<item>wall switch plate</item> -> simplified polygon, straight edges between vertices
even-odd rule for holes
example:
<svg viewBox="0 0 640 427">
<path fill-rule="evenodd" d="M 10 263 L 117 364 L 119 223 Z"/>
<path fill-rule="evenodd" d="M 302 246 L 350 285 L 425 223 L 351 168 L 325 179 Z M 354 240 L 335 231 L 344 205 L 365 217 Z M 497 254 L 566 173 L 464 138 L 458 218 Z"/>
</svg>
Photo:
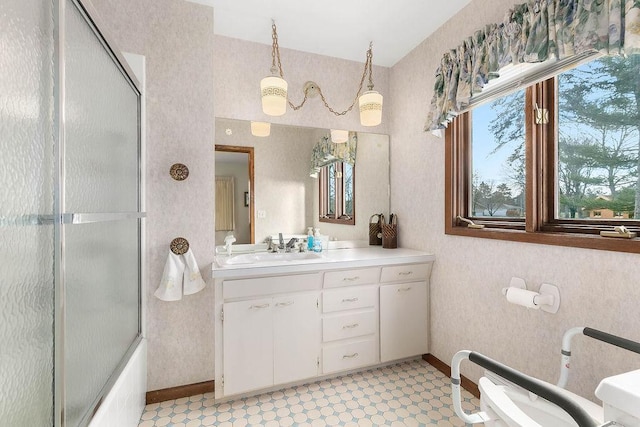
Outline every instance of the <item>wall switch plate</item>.
<svg viewBox="0 0 640 427">
<path fill-rule="evenodd" d="M 257 210 L 257 218 L 261 219 L 265 219 L 266 217 L 266 211 L 264 210 Z"/>
</svg>

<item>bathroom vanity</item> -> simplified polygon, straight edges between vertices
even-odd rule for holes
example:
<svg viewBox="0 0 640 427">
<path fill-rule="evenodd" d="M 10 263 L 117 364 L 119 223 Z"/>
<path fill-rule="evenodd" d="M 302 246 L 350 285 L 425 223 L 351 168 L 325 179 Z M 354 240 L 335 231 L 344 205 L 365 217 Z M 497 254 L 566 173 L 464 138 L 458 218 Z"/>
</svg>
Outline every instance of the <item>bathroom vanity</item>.
<svg viewBox="0 0 640 427">
<path fill-rule="evenodd" d="M 428 313 L 429 281 L 434 255 L 407 249 L 383 249 L 379 246 L 353 249 L 336 249 L 323 252 L 320 258 L 271 261 L 262 259 L 256 263 L 233 264 L 229 258 L 220 259 L 213 267 L 215 286 L 215 399 L 224 399 L 274 389 L 289 384 L 299 383 L 428 353 Z"/>
</svg>

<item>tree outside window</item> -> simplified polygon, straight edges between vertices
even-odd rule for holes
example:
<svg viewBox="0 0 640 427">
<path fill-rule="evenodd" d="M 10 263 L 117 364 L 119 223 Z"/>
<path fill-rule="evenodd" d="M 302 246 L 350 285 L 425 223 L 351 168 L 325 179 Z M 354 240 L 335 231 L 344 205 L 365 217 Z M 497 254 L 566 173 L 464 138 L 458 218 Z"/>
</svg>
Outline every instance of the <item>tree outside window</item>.
<svg viewBox="0 0 640 427">
<path fill-rule="evenodd" d="M 471 111 L 458 116 L 447 130 L 447 215 L 445 229 L 448 234 L 475 235 L 493 238 L 541 242 L 553 240 L 554 244 L 640 252 L 637 242 L 600 244 L 581 242 L 573 238 L 562 241 L 559 236 L 524 237 L 512 234 L 496 233 L 502 230 L 521 230 L 527 234 L 561 232 L 588 235 L 611 229 L 613 225 L 622 224 L 635 231 L 640 231 L 640 54 L 626 57 L 601 57 L 562 73 L 553 78 L 476 107 Z M 457 215 L 478 221 L 486 227 L 483 231 L 470 231 L 456 221 Z M 537 109 L 547 109 L 549 118 L 548 123 L 537 123 L 535 119 Z"/>
</svg>

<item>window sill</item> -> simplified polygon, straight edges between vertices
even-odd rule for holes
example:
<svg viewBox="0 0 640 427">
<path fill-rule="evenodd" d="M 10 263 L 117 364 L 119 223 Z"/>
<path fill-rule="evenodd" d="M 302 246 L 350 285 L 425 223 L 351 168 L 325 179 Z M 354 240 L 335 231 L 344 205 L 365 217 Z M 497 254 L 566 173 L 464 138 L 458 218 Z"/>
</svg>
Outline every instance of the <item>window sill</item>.
<svg viewBox="0 0 640 427">
<path fill-rule="evenodd" d="M 326 218 L 320 217 L 318 222 L 330 223 L 348 225 L 355 225 L 355 218 L 346 219 Z"/>
<path fill-rule="evenodd" d="M 488 228 L 480 229 L 472 229 L 465 226 L 453 226 L 445 228 L 445 234 L 452 235 L 502 240 L 527 243 L 531 243 L 580 248 L 632 253 L 640 253 L 640 238 L 628 239 L 602 237 L 598 235 L 556 232 L 528 232 L 521 230 Z"/>
</svg>

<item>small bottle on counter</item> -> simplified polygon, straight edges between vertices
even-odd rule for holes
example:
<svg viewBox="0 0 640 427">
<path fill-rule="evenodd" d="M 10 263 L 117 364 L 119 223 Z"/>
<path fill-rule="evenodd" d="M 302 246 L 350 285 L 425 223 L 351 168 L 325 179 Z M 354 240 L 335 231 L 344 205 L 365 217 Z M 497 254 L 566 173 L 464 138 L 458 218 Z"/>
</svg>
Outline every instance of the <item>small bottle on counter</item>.
<svg viewBox="0 0 640 427">
<path fill-rule="evenodd" d="M 316 252 L 322 252 L 322 242 L 319 228 L 315 228 L 314 230 L 313 243 L 313 251 Z"/>
<path fill-rule="evenodd" d="M 313 227 L 308 227 L 307 240 L 307 249 L 310 251 L 314 250 L 314 242 Z"/>
</svg>

